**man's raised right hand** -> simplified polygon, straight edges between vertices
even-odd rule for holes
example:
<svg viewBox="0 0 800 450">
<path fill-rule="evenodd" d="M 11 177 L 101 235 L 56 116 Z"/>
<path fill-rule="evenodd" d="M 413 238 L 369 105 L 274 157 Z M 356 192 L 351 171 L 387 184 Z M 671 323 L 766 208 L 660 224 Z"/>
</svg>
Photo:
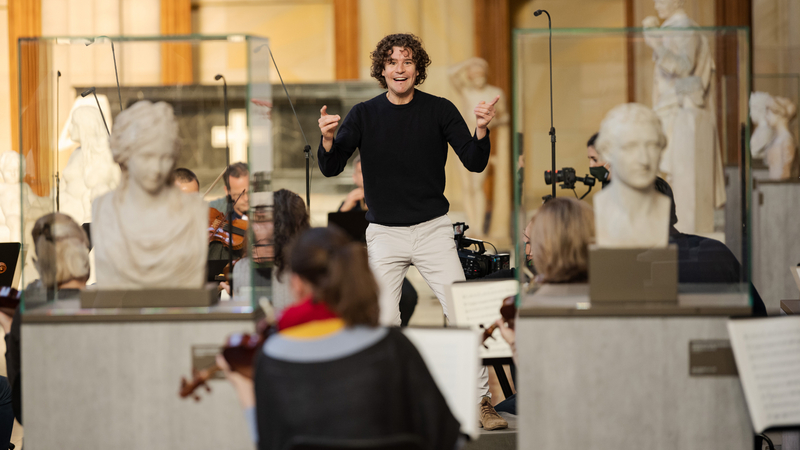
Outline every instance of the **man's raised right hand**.
<svg viewBox="0 0 800 450">
<path fill-rule="evenodd" d="M 321 115 L 318 121 L 320 130 L 321 130 L 323 146 L 326 152 L 331 151 L 335 129 L 338 127 L 339 120 L 341 119 L 339 115 L 327 115 L 327 107 L 325 104 L 320 111 Z"/>
</svg>

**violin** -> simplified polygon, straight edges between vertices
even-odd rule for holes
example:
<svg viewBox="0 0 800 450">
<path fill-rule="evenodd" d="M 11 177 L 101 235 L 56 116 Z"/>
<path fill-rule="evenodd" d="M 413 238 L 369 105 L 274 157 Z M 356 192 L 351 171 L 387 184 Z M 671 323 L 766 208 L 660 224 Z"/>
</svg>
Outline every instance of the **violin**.
<svg viewBox="0 0 800 450">
<path fill-rule="evenodd" d="M 209 208 L 209 244 L 216 241 L 221 243 L 227 247 L 230 242 L 230 237 L 229 233 L 231 228 L 223 213 L 214 208 Z M 248 225 L 248 221 L 244 219 L 233 219 L 233 250 L 240 250 L 243 248 Z"/>
<path fill-rule="evenodd" d="M 229 336 L 221 353 L 232 370 L 241 374 L 248 378 L 253 379 L 253 362 L 256 352 L 263 346 L 273 327 L 264 319 L 257 324 L 257 333 L 237 333 Z M 198 402 L 201 397 L 194 392 L 202 386 L 210 393 L 211 389 L 206 382 L 223 369 L 216 364 L 210 367 L 199 371 L 195 370 L 191 381 L 182 376 L 179 392 L 181 398 L 192 397 Z"/>
<path fill-rule="evenodd" d="M 512 330 L 515 328 L 515 321 L 517 309 L 516 306 L 516 296 L 509 296 L 503 300 L 503 303 L 500 309 L 501 316 L 507 324 Z M 484 328 L 482 340 L 481 342 L 485 342 L 490 337 L 494 339 L 492 335 L 497 328 L 498 327 L 496 323 L 492 323 L 489 327 L 480 326 Z M 484 348 L 488 348 L 484 343 Z"/>
</svg>

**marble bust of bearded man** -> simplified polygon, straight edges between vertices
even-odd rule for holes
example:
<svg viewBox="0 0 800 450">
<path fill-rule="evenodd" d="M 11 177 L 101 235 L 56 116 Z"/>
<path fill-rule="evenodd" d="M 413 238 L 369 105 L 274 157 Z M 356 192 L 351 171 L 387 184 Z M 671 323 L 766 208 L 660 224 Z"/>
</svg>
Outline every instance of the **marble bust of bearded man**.
<svg viewBox="0 0 800 450">
<path fill-rule="evenodd" d="M 97 198 L 92 205 L 92 238 L 96 254 L 97 287 L 102 289 L 201 288 L 204 284 L 207 253 L 207 227 L 208 207 L 199 194 L 184 194 L 174 185 L 173 174 L 179 153 L 178 142 L 178 128 L 171 105 L 163 102 L 140 101 L 118 114 L 110 141 L 114 161 L 119 164 L 122 174 L 120 182 L 116 189 Z"/>
</svg>

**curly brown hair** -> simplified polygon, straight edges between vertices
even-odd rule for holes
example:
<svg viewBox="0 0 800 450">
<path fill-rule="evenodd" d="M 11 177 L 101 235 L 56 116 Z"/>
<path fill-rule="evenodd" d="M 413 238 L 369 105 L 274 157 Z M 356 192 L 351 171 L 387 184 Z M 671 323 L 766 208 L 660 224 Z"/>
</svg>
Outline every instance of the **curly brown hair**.
<svg viewBox="0 0 800 450">
<path fill-rule="evenodd" d="M 416 36 L 412 34 L 392 34 L 385 37 L 377 44 L 376 48 L 371 54 L 372 63 L 371 70 L 371 76 L 379 81 L 382 88 L 387 89 L 388 86 L 382 73 L 389 58 L 393 51 L 393 47 L 399 47 L 410 51 L 418 73 L 415 80 L 415 85 L 419 85 L 423 83 L 427 76 L 426 69 L 432 63 L 422 44 L 421 40 Z"/>
</svg>

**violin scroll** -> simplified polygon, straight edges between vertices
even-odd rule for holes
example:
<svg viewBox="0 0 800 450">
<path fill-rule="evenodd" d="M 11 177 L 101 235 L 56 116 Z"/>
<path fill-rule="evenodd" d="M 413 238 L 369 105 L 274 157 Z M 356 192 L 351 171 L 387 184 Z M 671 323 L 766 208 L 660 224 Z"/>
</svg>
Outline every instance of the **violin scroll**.
<svg viewBox="0 0 800 450">
<path fill-rule="evenodd" d="M 236 333 L 229 336 L 221 353 L 232 370 L 252 379 L 253 375 L 253 361 L 256 353 L 263 345 L 272 330 L 272 326 L 264 319 L 257 324 L 257 333 L 247 334 Z M 193 372 L 192 381 L 182 377 L 179 392 L 181 398 L 193 397 L 197 402 L 201 399 L 195 392 L 199 387 L 204 387 L 208 393 L 212 391 L 206 382 L 223 369 L 215 364 L 208 368 Z"/>
<path fill-rule="evenodd" d="M 516 296 L 509 296 L 503 300 L 503 303 L 500 309 L 501 316 L 508 326 L 513 330 L 515 326 L 515 321 L 517 309 L 516 306 Z M 483 332 L 482 343 L 486 341 L 490 337 L 494 339 L 492 335 L 497 328 L 498 327 L 496 323 L 492 323 L 489 327 L 484 327 L 484 324 L 479 326 L 485 330 Z M 485 344 L 481 344 L 486 348 L 489 349 Z"/>
</svg>

